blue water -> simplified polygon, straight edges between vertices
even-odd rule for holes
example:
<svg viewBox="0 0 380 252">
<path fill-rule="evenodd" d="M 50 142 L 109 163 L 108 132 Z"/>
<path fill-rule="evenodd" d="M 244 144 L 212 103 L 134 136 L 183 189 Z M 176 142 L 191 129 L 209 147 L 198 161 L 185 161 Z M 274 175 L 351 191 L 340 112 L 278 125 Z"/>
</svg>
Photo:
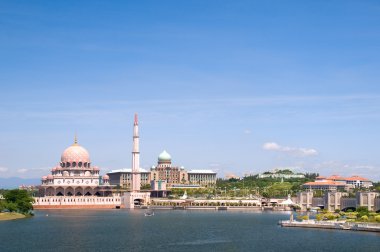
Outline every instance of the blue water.
<svg viewBox="0 0 380 252">
<path fill-rule="evenodd" d="M 0 222 L 0 251 L 115 251 L 380 251 L 380 234 L 376 233 L 294 228 L 282 228 L 277 225 L 278 220 L 288 219 L 290 213 L 268 212 L 253 212 L 209 211 L 157 210 L 153 217 L 145 217 L 143 210 L 116 210 L 62 210 L 36 211 L 35 217 L 26 219 Z"/>
</svg>

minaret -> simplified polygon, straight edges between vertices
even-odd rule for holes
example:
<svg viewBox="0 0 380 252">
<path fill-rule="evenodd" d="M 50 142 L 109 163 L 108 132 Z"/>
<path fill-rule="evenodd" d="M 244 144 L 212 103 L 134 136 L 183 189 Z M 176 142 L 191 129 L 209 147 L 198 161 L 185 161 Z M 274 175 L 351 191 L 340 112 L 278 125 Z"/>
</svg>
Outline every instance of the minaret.
<svg viewBox="0 0 380 252">
<path fill-rule="evenodd" d="M 138 117 L 136 113 L 134 119 L 133 136 L 133 140 L 132 161 L 132 192 L 136 192 L 140 191 L 140 185 L 141 181 L 139 158 L 140 153 L 139 150 L 139 143 L 138 122 Z"/>
</svg>

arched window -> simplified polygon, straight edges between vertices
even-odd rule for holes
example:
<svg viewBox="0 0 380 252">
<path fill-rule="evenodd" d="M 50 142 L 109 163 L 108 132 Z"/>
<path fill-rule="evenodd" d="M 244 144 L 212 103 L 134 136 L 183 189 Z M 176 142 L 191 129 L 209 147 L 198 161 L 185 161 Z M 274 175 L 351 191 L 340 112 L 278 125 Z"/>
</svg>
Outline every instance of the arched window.
<svg viewBox="0 0 380 252">
<path fill-rule="evenodd" d="M 82 167 L 82 162 L 79 162 L 78 165 L 80 167 Z"/>
<path fill-rule="evenodd" d="M 72 167 L 76 167 L 76 162 L 73 162 L 72 165 Z"/>
</svg>

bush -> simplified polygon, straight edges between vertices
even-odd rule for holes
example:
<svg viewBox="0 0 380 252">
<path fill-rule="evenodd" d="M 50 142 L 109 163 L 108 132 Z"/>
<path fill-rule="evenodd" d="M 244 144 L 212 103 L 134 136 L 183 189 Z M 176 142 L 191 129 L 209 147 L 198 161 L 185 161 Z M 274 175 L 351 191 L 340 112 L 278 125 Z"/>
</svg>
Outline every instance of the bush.
<svg viewBox="0 0 380 252">
<path fill-rule="evenodd" d="M 302 220 L 309 220 L 309 216 L 305 215 L 301 216 L 300 214 L 298 217 L 297 215 L 297 219 Z"/>
<path fill-rule="evenodd" d="M 380 222 L 380 215 L 376 215 L 375 217 L 375 221 L 378 222 Z"/>
<path fill-rule="evenodd" d="M 316 216 L 316 220 L 319 221 L 321 221 L 323 219 L 323 215 L 321 214 L 317 214 Z"/>
<path fill-rule="evenodd" d="M 326 217 L 328 220 L 335 220 L 337 217 L 333 214 L 327 214 Z"/>
<path fill-rule="evenodd" d="M 362 221 L 368 221 L 368 216 L 367 215 L 363 215 L 361 218 Z"/>
</svg>

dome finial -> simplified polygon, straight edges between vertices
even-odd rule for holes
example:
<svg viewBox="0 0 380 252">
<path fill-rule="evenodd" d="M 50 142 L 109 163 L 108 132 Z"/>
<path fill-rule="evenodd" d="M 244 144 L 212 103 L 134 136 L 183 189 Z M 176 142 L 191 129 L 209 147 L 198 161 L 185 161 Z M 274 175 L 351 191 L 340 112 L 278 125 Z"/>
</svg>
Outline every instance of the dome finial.
<svg viewBox="0 0 380 252">
<path fill-rule="evenodd" d="M 75 132 L 74 141 L 74 145 L 77 145 L 78 143 L 77 138 L 77 134 Z"/>
</svg>

